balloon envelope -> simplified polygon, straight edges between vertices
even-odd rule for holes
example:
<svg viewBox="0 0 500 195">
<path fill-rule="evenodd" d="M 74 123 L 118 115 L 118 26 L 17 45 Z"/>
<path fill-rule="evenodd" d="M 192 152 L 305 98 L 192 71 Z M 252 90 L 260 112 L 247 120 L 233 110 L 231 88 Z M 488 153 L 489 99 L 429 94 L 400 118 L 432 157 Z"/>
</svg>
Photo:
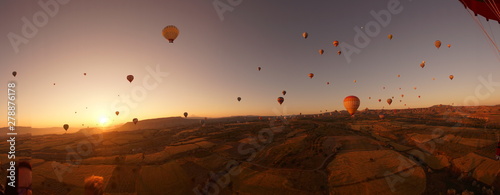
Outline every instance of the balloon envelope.
<svg viewBox="0 0 500 195">
<path fill-rule="evenodd" d="M 134 124 L 137 124 L 138 120 L 137 118 L 134 118 L 133 121 Z"/>
<path fill-rule="evenodd" d="M 333 42 L 333 44 L 336 48 L 339 44 L 339 40 L 338 42 L 337 40 Z"/>
<path fill-rule="evenodd" d="M 240 101 L 241 101 L 241 97 L 238 97 L 237 100 Z"/>
<path fill-rule="evenodd" d="M 437 40 L 435 42 L 435 47 L 439 49 L 441 45 L 441 41 Z"/>
<path fill-rule="evenodd" d="M 282 92 L 283 95 L 286 95 L 287 92 L 284 90 Z"/>
<path fill-rule="evenodd" d="M 284 98 L 282 97 L 278 97 L 277 100 L 278 101 L 280 105 L 284 102 Z"/>
<path fill-rule="evenodd" d="M 308 36 L 308 33 L 307 32 L 303 32 L 302 35 L 306 40 Z"/>
<path fill-rule="evenodd" d="M 114 113 L 118 116 L 119 115 L 119 111 L 117 111 Z"/>
<path fill-rule="evenodd" d="M 311 79 L 315 76 L 314 75 L 313 73 L 309 73 L 308 75 Z"/>
<path fill-rule="evenodd" d="M 186 112 L 184 112 L 184 116 L 187 117 L 188 115 L 188 113 Z"/>
<path fill-rule="evenodd" d="M 12 74 L 15 78 L 17 74 L 17 72 L 15 71 L 13 71 Z"/>
<path fill-rule="evenodd" d="M 162 31 L 162 33 L 163 37 L 169 41 L 169 43 L 173 43 L 175 39 L 176 39 L 179 34 L 179 31 L 177 27 L 172 25 L 167 25 Z"/>
<path fill-rule="evenodd" d="M 389 34 L 388 37 L 391 41 L 393 37 L 393 35 L 391 34 Z"/>
<path fill-rule="evenodd" d="M 324 51 L 325 50 L 321 49 L 318 51 L 321 56 L 324 52 Z"/>
<path fill-rule="evenodd" d="M 127 79 L 130 83 L 134 80 L 134 76 L 133 75 L 129 75 L 128 74 Z"/>
<path fill-rule="evenodd" d="M 348 96 L 344 99 L 343 104 L 344 102 L 344 106 L 349 113 L 350 115 L 354 115 L 358 108 L 359 108 L 360 104 L 360 99 L 358 97 L 354 96 Z"/>
<path fill-rule="evenodd" d="M 387 98 L 387 102 L 390 106 L 392 102 L 392 99 L 389 98 L 388 100 Z"/>
<path fill-rule="evenodd" d="M 66 132 L 68 130 L 69 126 L 68 124 L 64 124 L 63 127 L 65 130 Z"/>
<path fill-rule="evenodd" d="M 454 77 L 455 76 L 451 75 L 449 76 L 450 80 L 453 80 Z"/>
</svg>

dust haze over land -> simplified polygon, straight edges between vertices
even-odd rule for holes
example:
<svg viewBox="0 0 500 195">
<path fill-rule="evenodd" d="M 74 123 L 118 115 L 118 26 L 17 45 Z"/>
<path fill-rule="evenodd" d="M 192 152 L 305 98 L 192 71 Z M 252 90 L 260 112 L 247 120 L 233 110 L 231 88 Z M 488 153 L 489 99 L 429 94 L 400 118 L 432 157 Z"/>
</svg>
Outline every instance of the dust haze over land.
<svg viewBox="0 0 500 195">
<path fill-rule="evenodd" d="M 500 188 L 499 164 L 494 159 L 499 133 L 500 106 L 457 107 L 449 106 L 435 106 L 428 108 L 393 110 L 361 110 L 353 119 L 344 111 L 310 115 L 259 117 L 255 116 L 208 119 L 170 118 L 143 120 L 136 124 L 128 123 L 120 127 L 102 132 L 97 129 L 88 129 L 62 134 L 19 136 L 19 155 L 30 159 L 33 166 L 33 189 L 35 194 L 81 194 L 83 190 L 83 179 L 91 175 L 99 175 L 105 178 L 105 194 L 191 194 L 195 193 L 242 194 L 353 194 L 377 193 L 384 194 L 443 194 L 452 189 L 457 192 L 472 191 L 478 194 L 493 192 Z M 0 148 L 7 148 L 4 142 Z"/>
</svg>

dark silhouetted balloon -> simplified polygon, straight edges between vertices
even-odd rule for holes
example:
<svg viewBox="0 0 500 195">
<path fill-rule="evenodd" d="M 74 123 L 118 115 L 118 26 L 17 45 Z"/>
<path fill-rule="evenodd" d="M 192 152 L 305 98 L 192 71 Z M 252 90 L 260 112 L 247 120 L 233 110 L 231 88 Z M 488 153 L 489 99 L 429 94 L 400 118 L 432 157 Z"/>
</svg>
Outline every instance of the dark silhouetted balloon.
<svg viewBox="0 0 500 195">
<path fill-rule="evenodd" d="M 130 83 L 134 80 L 134 76 L 133 75 L 129 75 L 128 74 L 127 79 Z"/>
<path fill-rule="evenodd" d="M 64 124 L 63 127 L 65 130 L 66 132 L 68 130 L 69 126 L 68 124 Z"/>
<path fill-rule="evenodd" d="M 13 71 L 12 74 L 15 78 L 17 74 L 17 72 L 15 71 Z"/>
<path fill-rule="evenodd" d="M 284 98 L 282 97 L 278 97 L 277 100 L 278 101 L 280 105 L 284 102 Z"/>
<path fill-rule="evenodd" d="M 134 124 L 137 124 L 138 120 L 137 118 L 134 118 L 133 121 Z"/>
</svg>

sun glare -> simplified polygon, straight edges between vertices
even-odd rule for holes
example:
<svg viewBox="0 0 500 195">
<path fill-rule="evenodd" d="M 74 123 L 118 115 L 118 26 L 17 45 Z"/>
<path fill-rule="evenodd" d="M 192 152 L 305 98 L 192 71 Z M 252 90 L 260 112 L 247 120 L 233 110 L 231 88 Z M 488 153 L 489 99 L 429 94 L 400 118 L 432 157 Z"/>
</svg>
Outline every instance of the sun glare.
<svg viewBox="0 0 500 195">
<path fill-rule="evenodd" d="M 101 117 L 99 120 L 101 126 L 105 126 L 108 122 L 110 120 L 106 117 Z"/>
</svg>

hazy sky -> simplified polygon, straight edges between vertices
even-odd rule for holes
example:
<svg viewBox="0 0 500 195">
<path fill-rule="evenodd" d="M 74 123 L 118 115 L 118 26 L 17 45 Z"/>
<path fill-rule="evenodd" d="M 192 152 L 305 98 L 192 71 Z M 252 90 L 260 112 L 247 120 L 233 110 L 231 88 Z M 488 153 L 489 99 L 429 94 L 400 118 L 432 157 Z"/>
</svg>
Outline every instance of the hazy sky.
<svg viewBox="0 0 500 195">
<path fill-rule="evenodd" d="M 0 46 L 1 71 L 0 84 L 5 87 L 10 80 L 16 82 L 17 114 L 18 125 L 37 127 L 61 126 L 67 122 L 71 127 L 100 125 L 100 120 L 109 119 L 104 125 L 114 125 L 130 121 L 136 117 L 140 119 L 180 116 L 187 111 L 191 116 L 214 117 L 241 115 L 264 115 L 314 113 L 344 109 L 342 100 L 349 95 L 357 95 L 361 100 L 360 109 L 368 108 L 379 109 L 427 107 L 438 104 L 464 105 L 467 99 L 476 99 L 482 105 L 500 104 L 500 88 L 480 88 L 478 97 L 476 90 L 482 83 L 479 78 L 500 82 L 500 58 L 472 17 L 458 0 L 369 1 L 365 0 L 339 1 L 240 0 L 228 1 L 171 0 L 167 1 L 79 1 L 75 0 L 58 2 L 56 6 L 39 6 L 46 2 L 54 4 L 55 0 L 33 1 L 0 1 L 0 33 L 3 37 Z M 181 32 L 172 45 L 162 37 L 161 30 L 168 25 L 176 25 Z M 400 2 L 390 19 L 381 17 L 388 22 L 383 26 L 369 12 L 386 13 L 390 2 Z M 496 21 L 487 22 L 479 15 L 479 20 L 494 38 L 500 39 L 500 27 Z M 7 116 L 7 88 L 1 86 L 0 97 L 0 119 Z M 370 31 L 369 43 L 364 40 L 365 45 L 356 44 L 355 39 L 360 36 L 356 29 L 362 32 Z M 287 91 L 283 105 L 276 102 L 283 89 Z M 434 40 L 441 40 L 443 44 L 439 50 L 434 47 Z M 135 79 L 131 84 L 125 79 L 128 74 L 133 74 Z M 357 47 L 359 53 L 349 53 L 348 46 Z M 394 103 L 389 106 L 384 100 L 394 96 Z M 331 44 L 335 39 L 342 43 L 337 49 Z M 220 2 L 219 8 L 227 11 L 217 11 L 213 2 Z M 307 39 L 302 38 L 303 31 L 310 33 Z M 419 65 L 424 59 L 427 65 L 422 69 Z M 307 78 L 308 73 L 315 73 L 314 79 Z M 318 49 L 325 49 L 324 55 L 319 55 Z M 387 34 L 393 34 L 393 40 L 387 39 Z M 12 71 L 18 71 L 16 78 L 11 75 Z M 454 80 L 447 79 L 450 74 L 455 76 Z M 336 55 L 343 48 L 343 55 Z M 116 117 L 115 111 L 122 112 Z"/>
</svg>

